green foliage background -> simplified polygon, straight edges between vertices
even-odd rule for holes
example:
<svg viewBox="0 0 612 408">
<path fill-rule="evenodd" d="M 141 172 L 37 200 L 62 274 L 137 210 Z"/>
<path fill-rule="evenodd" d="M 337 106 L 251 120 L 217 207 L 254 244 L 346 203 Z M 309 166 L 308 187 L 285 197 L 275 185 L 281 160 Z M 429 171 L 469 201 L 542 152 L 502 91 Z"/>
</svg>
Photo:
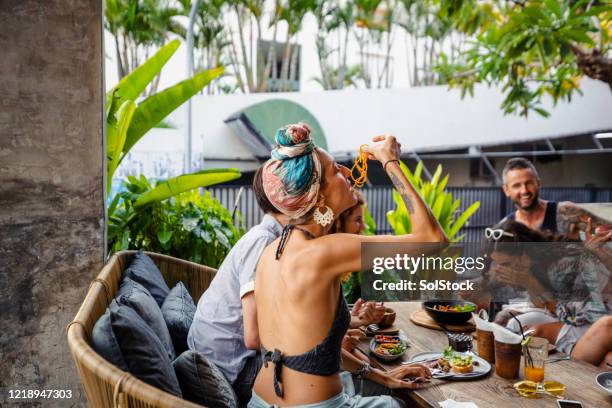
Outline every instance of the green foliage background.
<svg viewBox="0 0 612 408">
<path fill-rule="evenodd" d="M 153 187 L 142 175 L 140 179 L 132 178 L 126 183 L 127 191 L 118 194 L 115 200 L 123 201 L 123 206 L 115 211 L 109 222 L 109 233 L 118 238 L 113 241 L 111 252 L 128 249 L 140 249 L 169 255 L 216 268 L 219 266 L 231 248 L 244 233 L 240 216 L 238 213 L 238 222 L 241 227 L 236 227 L 231 213 L 216 199 L 212 197 L 208 191 L 199 192 L 194 190 L 154 202 L 136 212 L 134 204 L 142 194 Z M 131 217 L 135 217 L 132 222 L 126 223 Z"/>
</svg>

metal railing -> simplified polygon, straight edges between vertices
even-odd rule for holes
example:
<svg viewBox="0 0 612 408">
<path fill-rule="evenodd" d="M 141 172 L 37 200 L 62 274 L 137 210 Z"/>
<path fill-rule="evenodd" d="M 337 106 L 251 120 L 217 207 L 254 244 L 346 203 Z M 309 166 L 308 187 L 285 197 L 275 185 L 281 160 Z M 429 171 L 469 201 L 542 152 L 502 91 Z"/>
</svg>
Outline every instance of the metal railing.
<svg viewBox="0 0 612 408">
<path fill-rule="evenodd" d="M 463 227 L 459 234 L 465 234 L 463 242 L 477 242 L 481 240 L 484 228 L 495 224 L 512 210 L 512 202 L 506 198 L 500 188 L 494 187 L 449 187 L 448 191 L 452 193 L 454 197 L 461 200 L 460 211 L 464 210 L 475 201 L 480 201 L 480 208 L 471 218 L 468 224 Z M 612 202 L 612 188 L 592 188 L 568 187 L 566 188 L 542 188 L 540 195 L 545 199 L 557 201 L 570 201 L 578 203 L 595 202 Z M 393 232 L 387 220 L 386 213 L 396 207 L 392 197 L 392 188 L 388 186 L 366 188 L 362 190 L 367 199 L 368 207 L 376 223 L 378 234 L 384 234 Z M 260 222 L 263 215 L 257 204 L 252 189 L 245 186 L 239 201 L 237 209 L 242 216 L 243 225 L 248 229 Z M 232 211 L 241 186 L 220 186 L 206 189 L 227 208 Z"/>
</svg>

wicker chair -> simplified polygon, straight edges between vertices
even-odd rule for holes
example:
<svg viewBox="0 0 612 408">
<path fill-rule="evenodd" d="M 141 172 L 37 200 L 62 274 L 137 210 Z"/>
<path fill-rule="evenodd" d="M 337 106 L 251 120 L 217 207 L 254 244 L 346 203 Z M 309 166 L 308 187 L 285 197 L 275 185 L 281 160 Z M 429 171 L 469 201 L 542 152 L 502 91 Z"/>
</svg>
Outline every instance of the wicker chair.
<svg viewBox="0 0 612 408">
<path fill-rule="evenodd" d="M 84 301 L 75 318 L 67 327 L 68 344 L 89 402 L 92 407 L 118 407 L 125 408 L 129 407 L 194 408 L 201 406 L 176 397 L 141 381 L 130 374 L 109 363 L 92 349 L 89 341 L 94 324 L 105 311 L 117 292 L 123 271 L 129 266 L 135 251 L 123 251 L 114 255 L 91 284 Z M 215 274 L 215 270 L 208 267 L 171 257 L 154 253 L 147 253 L 157 265 L 171 289 L 179 280 L 185 284 L 196 303 L 203 292 L 207 289 Z"/>
</svg>

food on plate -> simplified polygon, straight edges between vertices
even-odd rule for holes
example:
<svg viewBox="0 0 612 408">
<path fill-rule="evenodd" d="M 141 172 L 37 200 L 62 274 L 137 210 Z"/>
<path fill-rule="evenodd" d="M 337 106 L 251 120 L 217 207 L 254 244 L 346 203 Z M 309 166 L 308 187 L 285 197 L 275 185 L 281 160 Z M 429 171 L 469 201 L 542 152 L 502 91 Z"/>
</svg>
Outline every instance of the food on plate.
<svg viewBox="0 0 612 408">
<path fill-rule="evenodd" d="M 437 360 L 437 368 L 446 373 L 448 373 L 451 369 L 450 363 L 445 359 L 443 358 L 441 358 Z"/>
<path fill-rule="evenodd" d="M 454 352 L 451 347 L 447 347 L 444 351 L 442 360 L 446 361 L 450 367 L 452 371 L 458 374 L 462 374 L 469 373 L 473 371 L 473 359 L 471 355 L 463 355 L 459 353 Z"/>
<path fill-rule="evenodd" d="M 472 372 L 473 370 L 472 358 L 470 357 L 466 357 L 468 358 L 463 358 L 455 360 L 454 359 L 451 363 L 452 371 L 459 374 L 463 374 Z"/>
<path fill-rule="evenodd" d="M 462 312 L 470 312 L 475 311 L 475 309 L 474 305 L 468 304 L 464 304 L 460 305 L 456 305 L 454 306 L 448 305 L 434 305 L 432 308 L 435 310 L 443 312 L 453 312 L 457 313 Z"/>
<path fill-rule="evenodd" d="M 400 341 L 399 337 L 395 336 L 381 335 L 376 335 L 374 340 L 378 343 L 399 343 Z"/>
<path fill-rule="evenodd" d="M 402 343 L 381 343 L 374 349 L 376 353 L 383 355 L 396 355 L 400 354 L 406 350 L 406 346 Z"/>
<path fill-rule="evenodd" d="M 405 342 L 401 340 L 398 336 L 377 335 L 375 338 L 376 346 L 374 349 L 375 353 L 386 356 L 393 356 L 398 355 L 404 352 L 407 347 Z"/>
</svg>

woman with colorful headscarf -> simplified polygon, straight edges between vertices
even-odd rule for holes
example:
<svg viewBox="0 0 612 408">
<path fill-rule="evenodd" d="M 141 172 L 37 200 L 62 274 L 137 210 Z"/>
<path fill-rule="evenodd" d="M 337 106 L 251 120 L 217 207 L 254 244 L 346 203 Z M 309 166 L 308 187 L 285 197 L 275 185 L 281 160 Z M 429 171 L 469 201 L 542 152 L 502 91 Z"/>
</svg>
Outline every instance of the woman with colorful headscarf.
<svg viewBox="0 0 612 408">
<path fill-rule="evenodd" d="M 388 396 L 363 398 L 344 393 L 339 371 L 342 340 L 349 324 L 350 317 L 341 289 L 340 278 L 344 273 L 361 269 L 361 244 L 371 242 L 408 243 L 447 242 L 447 238 L 438 222 L 399 167 L 400 146 L 393 136 L 377 136 L 365 150 L 370 159 L 379 160 L 411 213 L 414 233 L 407 235 L 370 237 L 351 234 L 328 234 L 338 215 L 356 204 L 357 197 L 349 182 L 350 170 L 338 164 L 328 152 L 315 146 L 310 136 L 310 128 L 304 124 L 295 124 L 280 128 L 275 137 L 276 143 L 271 159 L 264 164 L 262 176 L 264 193 L 273 206 L 293 221 L 284 228 L 282 236 L 264 250 L 257 267 L 255 287 L 259 333 L 264 364 L 256 379 L 249 408 L 266 408 L 274 406 L 345 407 L 395 407 L 398 403 Z M 431 374 L 425 366 L 403 366 L 386 381 L 390 388 L 418 388 L 416 383 L 403 380 L 407 377 L 429 378 Z M 365 362 L 357 371 L 366 378 L 376 375 Z"/>
</svg>

